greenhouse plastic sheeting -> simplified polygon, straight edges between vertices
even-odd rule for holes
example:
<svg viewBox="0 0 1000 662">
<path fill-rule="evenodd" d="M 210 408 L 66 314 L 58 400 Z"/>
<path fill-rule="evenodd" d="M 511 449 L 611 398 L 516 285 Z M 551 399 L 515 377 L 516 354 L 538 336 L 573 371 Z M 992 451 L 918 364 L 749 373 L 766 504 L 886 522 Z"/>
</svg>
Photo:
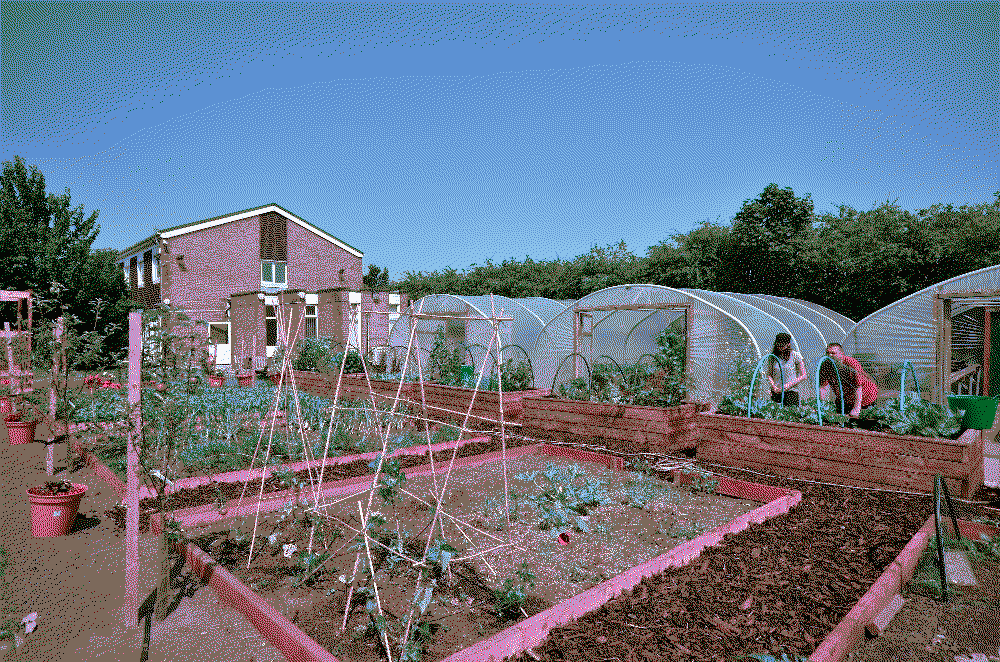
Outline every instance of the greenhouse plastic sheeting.
<svg viewBox="0 0 1000 662">
<path fill-rule="evenodd" d="M 831 311 L 778 297 L 720 293 L 694 289 L 676 289 L 655 285 L 623 285 L 603 289 L 586 296 L 551 319 L 540 332 L 532 354 L 536 387 L 551 388 L 559 370 L 560 380 L 575 375 L 572 364 L 574 309 L 604 306 L 673 303 L 690 305 L 689 356 L 690 400 L 716 402 L 729 391 L 726 376 L 740 355 L 755 362 L 770 352 L 776 333 L 787 332 L 793 336 L 793 345 L 807 358 L 807 365 L 814 366 L 829 342 L 844 342 L 844 332 L 837 315 Z M 620 364 L 633 364 L 644 354 L 657 352 L 656 337 L 670 323 L 683 324 L 683 313 L 672 309 L 664 310 L 645 309 L 622 311 L 593 311 L 591 338 L 581 338 L 579 350 L 589 365 L 601 362 L 605 356 Z M 812 391 L 804 382 L 798 389 L 804 395 Z"/>
<path fill-rule="evenodd" d="M 404 356 L 409 342 L 412 314 L 418 312 L 479 318 L 449 321 L 442 319 L 414 319 L 420 349 L 421 365 L 424 371 L 428 369 L 427 360 L 438 329 L 443 329 L 454 347 L 461 343 L 470 348 L 473 363 L 478 373 L 485 357 L 490 356 L 490 364 L 495 363 L 498 350 L 514 345 L 522 347 L 529 359 L 538 335 L 545 323 L 566 308 L 566 303 L 540 297 L 513 299 L 497 295 L 469 296 L 434 294 L 413 302 L 394 323 L 390 331 L 389 346 L 401 349 L 400 356 Z M 499 323 L 499 347 L 493 339 L 493 330 L 490 321 L 494 310 L 497 317 L 508 317 L 514 320 Z M 507 349 L 503 358 L 516 357 L 519 352 Z M 493 373 L 489 367 L 485 374 L 486 378 Z"/>
<path fill-rule="evenodd" d="M 845 352 L 855 357 L 882 388 L 899 389 L 899 365 L 904 361 L 910 361 L 915 368 L 922 393 L 927 394 L 933 387 L 937 358 L 937 331 L 934 320 L 934 300 L 937 292 L 987 291 L 1000 289 L 1000 264 L 946 280 L 903 298 L 864 318 L 848 333 L 844 345 Z M 969 305 L 955 301 L 952 310 L 953 319 L 964 314 L 968 317 Z"/>
</svg>

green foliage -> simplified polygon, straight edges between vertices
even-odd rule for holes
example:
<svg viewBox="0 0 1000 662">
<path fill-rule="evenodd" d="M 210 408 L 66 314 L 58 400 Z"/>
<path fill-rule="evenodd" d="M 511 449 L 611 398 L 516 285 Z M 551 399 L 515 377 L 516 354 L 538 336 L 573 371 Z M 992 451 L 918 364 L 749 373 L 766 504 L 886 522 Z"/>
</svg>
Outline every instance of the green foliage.
<svg viewBox="0 0 1000 662">
<path fill-rule="evenodd" d="M 515 570 L 516 580 L 509 577 L 504 579 L 503 584 L 500 589 L 493 589 L 494 602 L 500 617 L 509 620 L 520 618 L 522 614 L 528 590 L 535 586 L 536 577 L 531 571 L 528 563 L 522 562 L 520 566 Z"/>
<path fill-rule="evenodd" d="M 869 420 L 895 434 L 945 438 L 956 438 L 962 430 L 961 417 L 953 415 L 949 410 L 939 405 L 915 397 L 907 398 L 901 412 L 899 399 L 894 398 L 886 400 L 883 404 L 863 409 L 859 414 L 860 420 Z"/>
<path fill-rule="evenodd" d="M 538 516 L 538 525 L 541 530 L 549 531 L 553 538 L 571 529 L 583 532 L 591 532 L 585 517 L 589 515 L 591 508 L 610 502 L 602 480 L 586 475 L 579 465 L 560 466 L 548 464 L 545 470 L 517 474 L 516 479 L 534 483 L 539 492 L 526 498 L 533 505 Z"/>
<path fill-rule="evenodd" d="M 384 268 L 380 269 L 376 264 L 369 264 L 368 269 L 368 273 L 363 276 L 362 280 L 364 287 L 373 292 L 384 292 L 388 290 L 390 285 L 388 269 Z"/>
<path fill-rule="evenodd" d="M 117 252 L 109 250 L 92 251 L 92 246 L 98 234 L 97 210 L 85 217 L 82 205 L 72 208 L 69 189 L 58 195 L 47 193 L 44 175 L 34 166 L 27 166 L 22 158 L 15 155 L 13 161 L 5 161 L 0 179 L 0 289 L 32 290 L 36 296 L 54 299 L 50 305 L 35 312 L 36 326 L 40 318 L 52 320 L 64 313 L 73 316 L 73 323 L 68 326 L 75 331 L 95 330 L 103 336 L 112 336 L 107 348 L 117 348 L 123 345 L 126 316 L 131 307 L 123 278 L 116 263 Z M 53 284 L 58 284 L 58 293 L 51 293 Z M 36 343 L 43 335 L 35 333 Z M 107 360 L 109 355 L 95 357 Z"/>
<path fill-rule="evenodd" d="M 730 220 L 704 221 L 688 233 L 676 234 L 647 249 L 645 257 L 637 258 L 622 244 L 600 248 L 570 260 L 535 261 L 530 258 L 475 265 L 461 272 L 453 268 L 427 273 L 408 272 L 396 285 L 415 299 L 434 292 L 467 295 L 495 294 L 512 297 L 542 296 L 554 299 L 578 299 L 605 286 L 629 283 L 646 283 L 720 291 L 753 292 L 801 298 L 830 308 L 858 320 L 904 296 L 951 277 L 1000 263 L 1000 191 L 994 200 L 970 206 L 935 205 L 912 213 L 889 201 L 863 212 L 842 204 L 836 213 L 815 212 L 810 195 L 796 196 L 792 190 L 770 183 L 756 198 L 746 201 Z"/>
<path fill-rule="evenodd" d="M 446 385 L 457 386 L 464 386 L 461 371 L 464 361 L 463 353 L 460 347 L 449 348 L 444 329 L 440 327 L 435 334 L 433 343 L 429 358 L 429 378 L 438 383 Z"/>
<path fill-rule="evenodd" d="M 708 494 L 714 493 L 718 486 L 719 478 L 712 474 L 696 467 L 693 467 L 681 470 L 681 475 L 691 477 L 690 485 L 692 492 L 702 492 Z"/>
<path fill-rule="evenodd" d="M 656 354 L 648 355 L 650 362 L 640 361 L 619 371 L 609 363 L 598 363 L 593 369 L 590 385 L 582 378 L 575 378 L 557 386 L 557 392 L 562 398 L 630 405 L 668 407 L 682 403 L 688 392 L 687 379 L 684 371 L 685 355 L 685 342 L 682 335 L 668 326 L 656 338 L 659 348 Z"/>
</svg>

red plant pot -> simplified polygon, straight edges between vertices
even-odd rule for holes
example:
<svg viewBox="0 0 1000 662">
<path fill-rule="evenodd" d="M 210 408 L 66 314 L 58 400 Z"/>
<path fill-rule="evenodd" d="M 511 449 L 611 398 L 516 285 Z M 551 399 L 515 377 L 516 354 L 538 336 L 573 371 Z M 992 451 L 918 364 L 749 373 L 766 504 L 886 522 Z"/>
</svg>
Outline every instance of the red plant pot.
<svg viewBox="0 0 1000 662">
<path fill-rule="evenodd" d="M 279 385 L 281 379 L 281 375 L 279 373 L 275 373 L 273 374 L 269 374 L 268 376 L 273 385 Z"/>
<path fill-rule="evenodd" d="M 86 485 L 73 483 L 73 489 L 66 493 L 52 495 L 43 493 L 44 487 L 29 488 L 27 492 L 31 504 L 32 526 L 32 537 L 52 537 L 66 535 L 70 533 L 82 499 L 88 488 Z"/>
<path fill-rule="evenodd" d="M 6 423 L 10 445 L 17 445 L 30 443 L 34 442 L 34 438 L 36 426 L 36 421 L 25 422 L 21 421 L 6 421 Z"/>
<path fill-rule="evenodd" d="M 0 396 L 0 415 L 5 415 L 13 412 L 13 406 L 11 401 L 8 396 Z"/>
<path fill-rule="evenodd" d="M 209 375 L 208 378 L 210 386 L 215 387 L 222 387 L 225 382 L 225 377 L 213 375 Z"/>
<path fill-rule="evenodd" d="M 238 385 L 241 387 L 245 387 L 250 386 L 253 382 L 253 374 L 251 373 L 249 374 L 243 374 L 237 375 Z"/>
</svg>

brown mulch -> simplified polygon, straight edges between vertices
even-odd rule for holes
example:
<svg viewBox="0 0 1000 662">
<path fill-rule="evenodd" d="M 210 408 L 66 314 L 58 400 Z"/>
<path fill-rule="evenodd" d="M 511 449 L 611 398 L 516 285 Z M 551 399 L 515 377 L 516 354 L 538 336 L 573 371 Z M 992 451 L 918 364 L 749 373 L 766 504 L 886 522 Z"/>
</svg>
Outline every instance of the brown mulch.
<svg viewBox="0 0 1000 662">
<path fill-rule="evenodd" d="M 196 487 L 184 488 L 167 496 L 167 509 L 179 510 L 214 503 L 221 496 L 228 501 L 239 498 L 247 485 L 247 498 L 255 498 L 260 488 L 259 477 L 248 484 L 243 482 L 214 482 Z M 359 460 L 348 463 L 326 466 L 321 482 L 326 482 L 371 475 L 373 471 L 369 466 L 370 460 Z M 458 449 L 457 457 L 462 458 L 501 450 L 501 442 L 498 435 L 490 435 L 487 441 L 479 441 L 468 443 Z M 401 468 L 405 469 L 430 463 L 428 453 L 397 457 Z M 264 494 L 286 490 L 288 487 L 272 476 L 264 481 Z M 449 449 L 434 453 L 434 462 L 446 462 L 451 459 L 453 450 Z M 158 509 L 158 503 L 154 497 L 142 500 L 141 506 L 144 511 L 151 511 Z M 296 477 L 307 485 L 312 484 L 309 469 L 295 472 Z M 511 448 L 529 443 L 522 440 L 507 438 L 507 447 Z M 313 476 L 318 475 L 318 469 L 313 469 Z"/>
<path fill-rule="evenodd" d="M 859 490 L 780 479 L 762 478 L 736 470 L 726 470 L 731 475 L 799 490 L 804 498 L 792 511 L 724 539 L 685 567 L 668 569 L 571 624 L 554 629 L 547 640 L 533 651 L 537 657 L 522 654 L 516 661 L 579 661 L 606 660 L 723 661 L 759 653 L 809 656 L 850 610 L 921 527 L 932 510 L 931 497 Z"/>
</svg>

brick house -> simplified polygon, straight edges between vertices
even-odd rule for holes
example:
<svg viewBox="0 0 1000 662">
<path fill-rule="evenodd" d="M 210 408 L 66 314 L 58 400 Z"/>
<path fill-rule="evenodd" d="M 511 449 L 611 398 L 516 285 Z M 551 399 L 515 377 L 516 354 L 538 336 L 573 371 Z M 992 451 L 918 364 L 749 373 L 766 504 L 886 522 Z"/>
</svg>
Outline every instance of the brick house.
<svg viewBox="0 0 1000 662">
<path fill-rule="evenodd" d="M 365 350 L 378 345 L 380 334 L 387 339 L 390 298 L 400 307 L 399 294 L 363 292 L 362 283 L 362 252 L 274 203 L 159 231 L 119 253 L 119 264 L 135 301 L 145 309 L 164 303 L 208 324 L 218 364 L 225 366 L 243 359 L 248 368 L 251 363 L 258 365 L 275 352 L 280 335 L 276 332 L 279 318 L 298 326 L 298 316 L 304 316 L 303 332 L 313 337 L 331 337 L 346 344 L 352 319 L 382 318 L 383 324 L 369 325 L 360 342 Z M 386 314 L 370 313 L 383 307 Z"/>
</svg>

